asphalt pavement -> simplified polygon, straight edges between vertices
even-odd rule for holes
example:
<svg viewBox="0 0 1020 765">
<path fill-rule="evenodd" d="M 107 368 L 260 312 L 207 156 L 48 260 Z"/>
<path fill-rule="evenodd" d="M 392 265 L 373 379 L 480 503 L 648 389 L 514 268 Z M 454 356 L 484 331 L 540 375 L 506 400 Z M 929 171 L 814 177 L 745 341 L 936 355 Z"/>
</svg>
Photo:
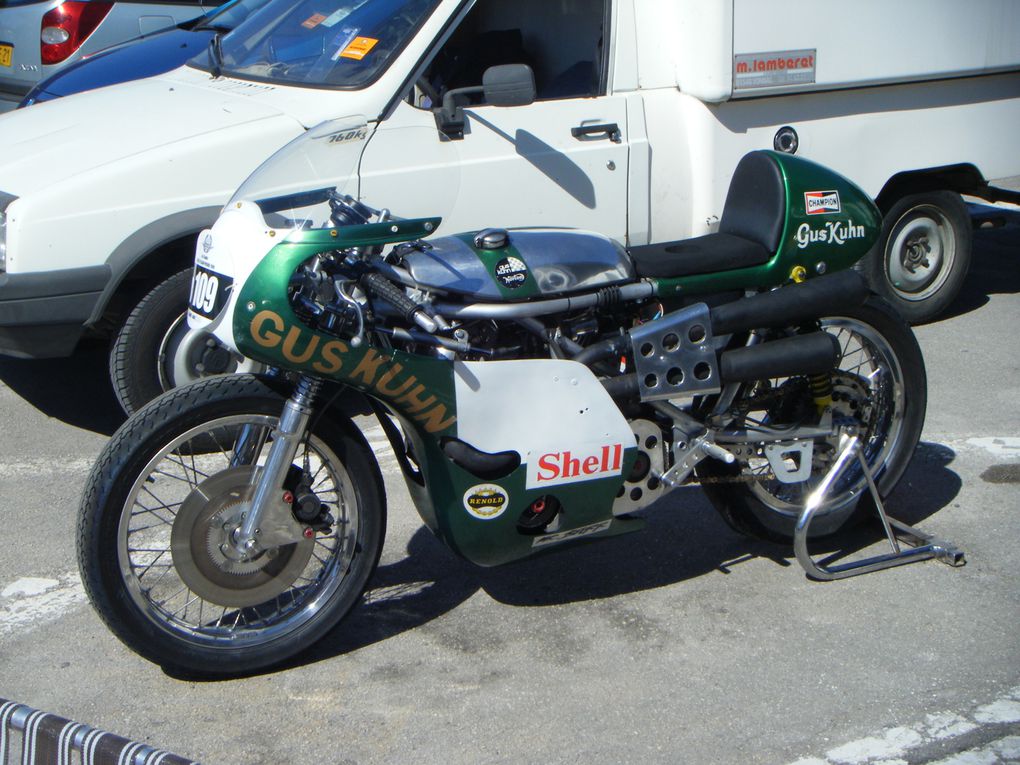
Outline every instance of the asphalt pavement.
<svg viewBox="0 0 1020 765">
<path fill-rule="evenodd" d="M 479 569 L 457 558 L 423 529 L 391 460 L 383 459 L 390 504 L 387 547 L 364 604 L 320 644 L 279 671 L 212 683 L 172 676 L 128 651 L 107 631 L 84 599 L 72 552 L 79 495 L 93 459 L 121 419 L 107 381 L 105 348 L 85 346 L 72 359 L 34 362 L 0 358 L 0 695 L 207 763 L 645 763 L 853 765 L 868 763 L 979 765 L 1020 761 L 1020 343 L 1020 214 L 1008 213 L 1001 228 L 976 230 L 974 263 L 966 287 L 946 317 L 917 329 L 929 375 L 929 406 L 922 442 L 901 485 L 888 503 L 890 513 L 963 547 L 969 563 L 961 569 L 930 561 L 832 583 L 810 582 L 786 548 L 750 541 L 730 532 L 695 487 L 679 489 L 647 512 L 647 530 L 495 569 Z M 881 551 L 879 535 L 864 531 L 846 537 L 844 552 L 853 556 Z"/>
</svg>

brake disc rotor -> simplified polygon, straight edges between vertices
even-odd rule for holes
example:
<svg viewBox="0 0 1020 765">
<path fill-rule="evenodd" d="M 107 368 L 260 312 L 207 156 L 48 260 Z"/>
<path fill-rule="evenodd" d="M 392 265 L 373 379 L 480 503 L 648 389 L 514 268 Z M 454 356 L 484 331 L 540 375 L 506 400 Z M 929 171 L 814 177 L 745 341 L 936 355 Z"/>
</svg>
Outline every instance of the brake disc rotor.
<svg viewBox="0 0 1020 765">
<path fill-rule="evenodd" d="M 175 518 L 171 533 L 171 548 L 173 563 L 182 580 L 194 594 L 209 602 L 225 607 L 242 608 L 264 603 L 289 589 L 308 564 L 315 544 L 314 539 L 307 539 L 258 552 L 250 556 L 240 556 L 230 543 L 231 536 L 241 523 L 248 510 L 253 489 L 251 482 L 253 468 L 245 466 L 224 470 L 200 483 L 185 500 Z"/>
</svg>

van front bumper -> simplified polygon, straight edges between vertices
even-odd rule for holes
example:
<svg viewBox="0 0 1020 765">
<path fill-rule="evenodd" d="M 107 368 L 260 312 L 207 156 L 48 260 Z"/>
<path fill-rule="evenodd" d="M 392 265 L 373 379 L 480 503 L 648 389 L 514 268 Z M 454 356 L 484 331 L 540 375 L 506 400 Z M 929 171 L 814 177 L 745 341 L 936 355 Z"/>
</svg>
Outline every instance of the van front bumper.
<svg viewBox="0 0 1020 765">
<path fill-rule="evenodd" d="M 19 274 L 0 273 L 0 354 L 24 358 L 48 358 L 68 356 L 73 352 L 111 277 L 109 265 L 46 272 Z"/>
</svg>

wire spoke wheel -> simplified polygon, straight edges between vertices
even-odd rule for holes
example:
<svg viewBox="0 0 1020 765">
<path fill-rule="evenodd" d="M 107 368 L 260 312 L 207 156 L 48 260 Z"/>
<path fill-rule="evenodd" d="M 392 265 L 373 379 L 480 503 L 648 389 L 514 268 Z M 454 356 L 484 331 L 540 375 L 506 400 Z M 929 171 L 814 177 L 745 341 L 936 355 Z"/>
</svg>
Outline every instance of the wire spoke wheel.
<svg viewBox="0 0 1020 765">
<path fill-rule="evenodd" d="M 250 497 L 254 466 L 233 467 L 235 442 L 246 427 L 266 442 L 256 465 L 267 455 L 276 418 L 261 416 L 236 416 L 219 419 L 188 431 L 162 449 L 136 479 L 121 513 L 118 552 L 121 570 L 135 604 L 155 624 L 197 643 L 243 645 L 264 642 L 313 618 L 321 601 L 340 587 L 352 561 L 358 530 L 351 480 L 337 456 L 319 439 L 310 437 L 298 453 L 296 464 L 309 463 L 313 477 L 312 489 L 336 521 L 328 533 L 261 552 L 249 560 L 237 560 L 229 544 L 230 533 L 240 525 Z"/>
<path fill-rule="evenodd" d="M 112 440 L 90 479 L 80 516 L 79 561 L 92 602 L 114 632 L 132 648 L 158 663 L 209 673 L 249 670 L 277 662 L 310 645 L 338 622 L 359 598 L 378 559 L 384 529 L 381 478 L 369 448 L 354 426 L 317 418 L 299 447 L 284 487 L 300 482 L 320 505 L 320 515 L 308 526 L 291 517 L 262 518 L 267 529 L 291 529 L 284 541 L 270 542 L 244 554 L 232 541 L 250 509 L 254 483 L 270 451 L 283 400 L 249 375 L 213 378 L 165 396 L 133 417 Z"/>
<path fill-rule="evenodd" d="M 886 306 L 874 298 L 849 316 L 822 318 L 820 327 L 838 340 L 840 351 L 839 367 L 831 373 L 833 426 L 851 426 L 859 436 L 867 462 L 883 494 L 890 492 L 908 463 L 919 439 L 926 403 L 926 382 L 920 352 L 909 328 Z M 740 532 L 775 541 L 788 541 L 807 500 L 838 456 L 838 434 L 813 440 L 810 469 L 805 480 L 779 480 L 765 452 L 767 442 L 748 448 L 731 467 L 709 460 L 698 467 L 707 495 L 726 520 Z M 817 416 L 807 379 L 801 378 L 763 380 L 746 387 L 733 409 L 741 413 L 732 424 L 752 432 L 760 427 L 781 428 L 801 424 L 813 425 Z M 817 536 L 832 533 L 844 525 L 861 505 L 870 506 L 871 500 L 863 471 L 855 463 L 841 476 L 824 501 L 811 528 Z"/>
</svg>

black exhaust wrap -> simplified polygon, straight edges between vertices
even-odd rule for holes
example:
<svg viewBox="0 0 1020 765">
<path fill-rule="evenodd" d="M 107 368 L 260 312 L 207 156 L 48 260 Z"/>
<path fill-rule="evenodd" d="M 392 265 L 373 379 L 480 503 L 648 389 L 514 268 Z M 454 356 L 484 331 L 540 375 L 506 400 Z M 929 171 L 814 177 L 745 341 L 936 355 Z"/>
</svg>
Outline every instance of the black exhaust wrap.
<svg viewBox="0 0 1020 765">
<path fill-rule="evenodd" d="M 857 307 L 863 303 L 869 292 L 863 276 L 854 270 L 846 270 L 814 278 L 803 283 L 788 286 L 735 301 L 711 309 L 712 330 L 715 335 L 721 335 L 758 328 L 781 327 L 825 316 L 838 315 L 840 311 Z"/>
<path fill-rule="evenodd" d="M 722 382 L 748 382 L 760 379 L 825 373 L 834 367 L 839 355 L 839 343 L 834 336 L 822 331 L 801 335 L 797 335 L 752 346 L 725 351 L 720 356 L 719 370 Z"/>
</svg>

